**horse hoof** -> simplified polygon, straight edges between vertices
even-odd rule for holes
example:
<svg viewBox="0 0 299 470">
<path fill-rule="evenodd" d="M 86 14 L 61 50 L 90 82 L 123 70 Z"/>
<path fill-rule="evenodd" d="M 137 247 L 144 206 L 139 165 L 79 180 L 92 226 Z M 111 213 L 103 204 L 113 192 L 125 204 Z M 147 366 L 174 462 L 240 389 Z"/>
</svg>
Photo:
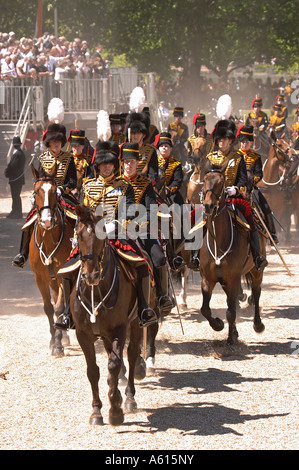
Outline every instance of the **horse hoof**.
<svg viewBox="0 0 299 470">
<path fill-rule="evenodd" d="M 58 358 L 60 357 L 64 357 L 64 348 L 62 347 L 52 347 L 51 353 L 53 357 L 54 356 Z"/>
<path fill-rule="evenodd" d="M 113 426 L 118 426 L 124 423 L 124 414 L 122 409 L 121 409 L 117 412 L 118 413 L 109 411 L 109 423 Z"/>
<path fill-rule="evenodd" d="M 264 324 L 262 322 L 258 324 L 254 324 L 254 331 L 259 334 L 264 332 L 265 328 Z"/>
<path fill-rule="evenodd" d="M 125 409 L 126 413 L 132 413 L 136 412 L 137 408 L 137 404 L 135 400 L 134 399 L 130 399 L 125 402 Z"/>
<path fill-rule="evenodd" d="M 155 375 L 155 367 L 154 365 L 155 361 L 153 357 L 148 357 L 146 361 L 146 374 L 147 376 L 151 376 Z"/>
<path fill-rule="evenodd" d="M 224 322 L 219 318 L 214 318 L 216 319 L 212 319 L 214 320 L 210 322 L 211 327 L 216 331 L 218 332 L 219 331 L 223 330 L 224 326 Z"/>
<path fill-rule="evenodd" d="M 92 425 L 104 425 L 103 417 L 101 416 L 91 416 L 89 420 L 89 424 Z"/>
</svg>

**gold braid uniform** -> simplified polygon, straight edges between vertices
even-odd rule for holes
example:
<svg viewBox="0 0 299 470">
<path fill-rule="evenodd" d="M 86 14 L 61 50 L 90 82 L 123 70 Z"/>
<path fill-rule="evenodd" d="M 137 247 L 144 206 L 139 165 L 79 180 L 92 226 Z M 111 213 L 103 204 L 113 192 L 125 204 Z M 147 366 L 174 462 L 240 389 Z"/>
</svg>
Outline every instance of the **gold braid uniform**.
<svg viewBox="0 0 299 470">
<path fill-rule="evenodd" d="M 176 132 L 177 134 L 178 135 L 174 137 L 174 141 L 175 141 L 179 140 L 181 143 L 185 143 L 187 140 L 189 132 L 188 130 L 188 126 L 185 124 L 181 122 L 181 124 L 175 121 L 170 124 L 169 123 L 168 130 L 170 132 Z"/>
<path fill-rule="evenodd" d="M 249 152 L 244 152 L 241 148 L 238 153 L 239 153 L 243 156 L 246 166 L 246 168 L 253 172 L 254 178 L 254 184 L 258 183 L 261 179 L 263 175 L 261 156 L 255 152 L 250 150 Z"/>
<path fill-rule="evenodd" d="M 73 155 L 73 157 L 76 168 L 77 171 L 80 172 L 81 176 L 84 178 L 86 177 L 88 168 L 91 162 L 92 157 L 90 156 L 87 158 L 82 155 L 81 156 L 77 156 Z"/>
<path fill-rule="evenodd" d="M 285 116 L 280 116 L 271 115 L 269 119 L 269 126 L 275 128 L 281 125 L 281 124 L 285 124 Z"/>
<path fill-rule="evenodd" d="M 145 144 L 140 148 L 139 153 L 139 162 L 137 168 L 137 173 L 142 174 L 146 174 L 149 163 L 155 150 L 153 146 L 149 144 Z"/>
<path fill-rule="evenodd" d="M 114 178 L 114 174 L 112 177 L 104 178 L 100 176 L 98 178 L 86 179 L 83 183 L 83 205 L 94 210 L 96 209 L 98 205 L 102 205 L 104 211 L 103 215 L 104 215 L 108 223 L 117 218 L 119 206 L 122 199 L 127 195 L 128 189 L 131 186 L 121 177 Z"/>
<path fill-rule="evenodd" d="M 175 159 L 171 157 L 165 159 L 160 156 L 158 158 L 158 164 L 160 168 L 164 170 L 166 177 L 165 185 L 170 191 L 171 195 L 177 192 L 180 188 L 183 180 L 182 165 L 180 161 Z"/>
<path fill-rule="evenodd" d="M 42 168 L 45 172 L 49 173 L 56 163 L 57 165 L 57 170 L 56 175 L 54 179 L 57 185 L 60 186 L 64 184 L 70 163 L 72 157 L 70 153 L 62 152 L 59 156 L 55 156 L 48 150 L 47 150 L 38 157 Z"/>
<path fill-rule="evenodd" d="M 222 166 L 227 163 L 227 166 L 225 170 L 225 187 L 233 186 L 237 188 L 241 194 L 244 191 L 247 181 L 246 165 L 242 155 L 239 154 L 234 151 L 230 151 L 226 156 L 220 150 L 214 151 L 207 155 L 208 163 L 212 169 L 213 165 Z M 239 179 L 237 177 L 239 171 Z M 208 167 L 205 169 L 208 170 Z"/>
</svg>

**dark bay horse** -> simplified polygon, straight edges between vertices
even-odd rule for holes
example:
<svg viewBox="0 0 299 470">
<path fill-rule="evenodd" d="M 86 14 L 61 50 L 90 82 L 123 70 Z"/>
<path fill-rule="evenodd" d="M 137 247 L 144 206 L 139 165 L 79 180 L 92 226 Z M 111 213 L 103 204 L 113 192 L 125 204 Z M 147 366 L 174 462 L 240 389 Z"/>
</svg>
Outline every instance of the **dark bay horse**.
<svg viewBox="0 0 299 470">
<path fill-rule="evenodd" d="M 64 356 L 64 349 L 62 345 L 62 332 L 54 328 L 54 313 L 57 317 L 63 312 L 64 306 L 62 285 L 60 279 L 57 273 L 64 264 L 70 253 L 72 246 L 71 240 L 74 231 L 72 223 L 67 218 L 63 209 L 59 207 L 57 197 L 57 188 L 54 178 L 56 174 L 56 167 L 55 165 L 50 175 L 41 170 L 39 171 L 32 167 L 32 171 L 35 179 L 34 186 L 34 203 L 37 213 L 37 217 L 30 240 L 29 253 L 29 263 L 34 274 L 36 283 L 42 296 L 44 311 L 48 318 L 51 337 L 50 346 L 52 355 L 57 356 Z M 54 308 L 51 299 L 51 291 L 53 295 Z"/>
<path fill-rule="evenodd" d="M 215 284 L 220 282 L 226 295 L 228 309 L 226 315 L 229 326 L 228 343 L 233 344 L 237 342 L 238 334 L 236 326 L 236 310 L 241 281 L 241 276 L 246 274 L 251 283 L 252 293 L 255 308 L 254 319 L 254 330 L 260 334 L 265 329 L 260 317 L 259 301 L 263 276 L 263 272 L 256 269 L 249 248 L 249 232 L 233 222 L 233 217 L 228 209 L 225 199 L 225 184 L 224 167 L 209 171 L 204 178 L 204 208 L 207 219 L 206 225 L 207 229 L 200 252 L 200 269 L 202 280 L 202 291 L 203 299 L 201 312 L 215 331 L 221 331 L 225 325 L 220 318 L 213 318 L 209 304 Z M 260 236 L 261 248 L 265 255 L 265 243 Z"/>
<path fill-rule="evenodd" d="M 272 144 L 269 150 L 268 156 L 263 168 L 263 178 L 257 185 L 266 198 L 275 216 L 289 235 L 291 224 L 291 216 L 294 215 L 296 219 L 297 233 L 299 229 L 299 188 L 298 183 L 293 185 L 294 176 L 288 175 L 291 166 L 295 156 L 291 153 L 291 144 L 283 138 L 277 139 L 272 131 Z M 281 232 L 280 224 L 276 223 L 277 233 Z M 288 234 L 285 239 L 290 239 Z"/>
<path fill-rule="evenodd" d="M 108 356 L 108 377 L 110 409 L 109 414 L 109 423 L 113 425 L 121 425 L 124 420 L 121 394 L 118 388 L 118 381 L 123 361 L 123 352 L 127 336 L 129 335 L 129 342 L 127 351 L 129 367 L 128 382 L 125 391 L 126 396 L 125 407 L 126 411 L 134 412 L 137 407 L 135 399 L 134 372 L 137 359 L 139 355 L 142 330 L 139 326 L 137 315 L 137 298 L 138 280 L 134 283 L 127 274 L 122 263 L 119 263 L 114 250 L 108 241 L 107 237 L 99 236 L 98 224 L 102 219 L 97 217 L 87 208 L 77 205 L 76 210 L 78 217 L 77 235 L 82 264 L 75 287 L 71 295 L 71 307 L 77 338 L 85 357 L 87 365 L 87 375 L 91 386 L 93 399 L 92 404 L 93 410 L 90 419 L 90 425 L 103 425 L 103 418 L 101 413 L 102 403 L 99 396 L 98 385 L 100 374 L 97 364 L 94 343 L 100 337 L 103 341 L 104 346 Z M 153 291 L 153 305 L 156 299 Z"/>
</svg>

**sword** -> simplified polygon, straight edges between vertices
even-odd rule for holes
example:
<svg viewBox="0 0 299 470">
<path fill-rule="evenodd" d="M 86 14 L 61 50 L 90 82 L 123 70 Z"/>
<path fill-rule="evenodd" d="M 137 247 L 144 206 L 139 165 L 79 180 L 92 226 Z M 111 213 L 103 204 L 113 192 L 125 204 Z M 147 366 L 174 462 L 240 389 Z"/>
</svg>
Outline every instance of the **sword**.
<svg viewBox="0 0 299 470">
<path fill-rule="evenodd" d="M 281 260 L 288 273 L 289 276 L 293 276 L 286 264 L 278 248 L 271 235 L 258 210 L 257 207 L 253 207 L 254 212 L 257 216 L 266 232 L 267 233 Z"/>
<path fill-rule="evenodd" d="M 280 226 L 284 231 L 288 236 L 289 234 L 289 233 L 282 225 L 273 212 L 271 210 L 271 213 L 273 217 Z"/>
</svg>

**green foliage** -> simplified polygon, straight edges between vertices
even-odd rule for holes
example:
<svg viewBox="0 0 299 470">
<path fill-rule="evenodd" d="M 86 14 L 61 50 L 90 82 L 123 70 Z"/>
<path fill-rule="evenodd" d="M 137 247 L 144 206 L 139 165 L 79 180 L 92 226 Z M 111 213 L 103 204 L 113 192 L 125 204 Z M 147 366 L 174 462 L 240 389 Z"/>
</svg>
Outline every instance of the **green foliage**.
<svg viewBox="0 0 299 470">
<path fill-rule="evenodd" d="M 280 70 L 299 67 L 297 14 L 299 10 L 299 0 L 253 0 L 249 3 L 232 0 L 129 0 L 122 2 L 115 0 L 44 0 L 43 5 L 43 30 L 54 34 L 54 7 L 58 9 L 58 34 L 66 36 L 70 40 L 77 37 L 87 40 L 89 48 L 93 51 L 98 43 L 102 43 L 115 57 L 115 63 L 120 63 L 136 65 L 141 72 L 155 71 L 161 76 L 168 77 L 171 67 L 180 67 L 186 78 L 198 77 L 203 64 L 225 80 L 230 70 L 247 65 L 264 56 L 269 60 L 276 56 L 276 63 Z M 2 4 L 0 22 L 0 30 L 7 32 L 13 30 L 19 38 L 23 36 L 34 37 L 38 1 L 25 2 L 18 0 L 12 0 Z"/>
</svg>

